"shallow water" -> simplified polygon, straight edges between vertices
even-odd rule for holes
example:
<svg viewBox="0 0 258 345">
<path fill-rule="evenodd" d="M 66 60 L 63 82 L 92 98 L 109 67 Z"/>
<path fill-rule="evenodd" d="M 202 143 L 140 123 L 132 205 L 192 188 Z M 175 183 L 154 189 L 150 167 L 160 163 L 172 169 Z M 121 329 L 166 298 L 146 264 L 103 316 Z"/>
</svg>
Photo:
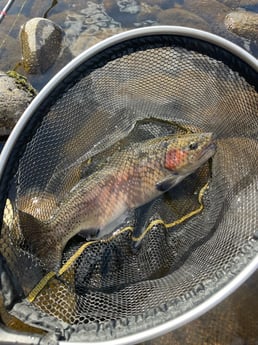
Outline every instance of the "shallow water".
<svg viewBox="0 0 258 345">
<path fill-rule="evenodd" d="M 227 14 L 239 7 L 256 12 L 258 11 L 258 1 L 250 0 L 149 0 L 142 1 L 134 0 L 119 1 L 113 0 L 78 1 L 58 0 L 50 1 L 16 0 L 0 25 L 0 70 L 6 71 L 14 68 L 22 74 L 26 75 L 36 89 L 40 90 L 53 75 L 75 56 L 88 47 L 112 34 L 138 27 L 154 25 L 176 25 L 187 26 L 212 32 L 230 40 L 244 48 L 258 58 L 258 43 L 238 36 L 228 31 L 224 24 L 224 19 Z M 52 20 L 64 29 L 66 36 L 64 45 L 69 46 L 69 52 L 60 57 L 54 66 L 42 75 L 28 75 L 19 64 L 21 60 L 21 49 L 19 41 L 19 32 L 22 24 L 33 17 L 44 17 Z M 0 7 L 7 1 L 0 1 Z"/>
</svg>

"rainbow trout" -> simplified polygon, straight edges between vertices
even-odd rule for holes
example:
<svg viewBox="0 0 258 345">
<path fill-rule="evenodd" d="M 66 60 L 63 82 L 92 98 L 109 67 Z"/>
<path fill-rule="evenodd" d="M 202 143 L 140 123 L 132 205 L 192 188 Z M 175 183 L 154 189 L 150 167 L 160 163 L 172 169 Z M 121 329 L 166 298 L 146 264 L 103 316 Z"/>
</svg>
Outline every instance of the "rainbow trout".
<svg viewBox="0 0 258 345">
<path fill-rule="evenodd" d="M 115 230 L 109 225 L 127 212 L 151 201 L 177 184 L 208 160 L 215 153 L 215 144 L 210 133 L 201 133 L 197 134 L 174 135 L 147 140 L 143 142 L 133 144 L 122 150 L 114 153 L 102 169 L 93 173 L 88 177 L 80 180 L 76 186 L 72 188 L 68 195 L 48 220 L 40 220 L 25 212 L 19 211 L 20 225 L 25 238 L 38 258 L 51 270 L 57 271 L 60 266 L 63 249 L 69 240 L 78 233 L 88 235 L 95 233 L 95 238 L 101 238 Z"/>
</svg>

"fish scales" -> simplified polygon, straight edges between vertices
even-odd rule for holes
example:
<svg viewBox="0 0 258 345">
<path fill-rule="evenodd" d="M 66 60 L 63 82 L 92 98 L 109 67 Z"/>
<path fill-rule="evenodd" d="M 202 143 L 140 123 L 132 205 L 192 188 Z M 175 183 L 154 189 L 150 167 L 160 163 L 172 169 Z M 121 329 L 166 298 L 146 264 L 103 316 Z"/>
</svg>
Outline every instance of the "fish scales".
<svg viewBox="0 0 258 345">
<path fill-rule="evenodd" d="M 102 169 L 83 179 L 70 191 L 65 199 L 50 218 L 45 221 L 40 220 L 26 212 L 19 210 L 20 223 L 25 239 L 30 245 L 33 251 L 50 270 L 58 270 L 61 262 L 62 252 L 69 239 L 80 232 L 89 237 L 93 233 L 98 239 L 114 231 L 107 226 L 130 210 L 145 204 L 154 199 L 177 184 L 209 159 L 215 153 L 215 144 L 211 133 L 199 133 L 197 134 L 174 135 L 147 140 L 143 142 L 133 144 L 120 151 L 115 152 L 106 162 Z"/>
</svg>

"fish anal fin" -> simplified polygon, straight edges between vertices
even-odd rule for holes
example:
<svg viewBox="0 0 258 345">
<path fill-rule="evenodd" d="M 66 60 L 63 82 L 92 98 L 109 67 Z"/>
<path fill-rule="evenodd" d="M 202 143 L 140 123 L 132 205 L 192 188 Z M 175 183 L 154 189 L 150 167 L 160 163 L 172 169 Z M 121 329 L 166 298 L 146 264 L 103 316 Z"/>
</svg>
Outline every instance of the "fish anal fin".
<svg viewBox="0 0 258 345">
<path fill-rule="evenodd" d="M 24 237 L 29 247 L 32 251 L 48 270 L 56 271 L 59 269 L 62 256 L 62 248 L 61 243 L 58 243 L 54 233 L 47 222 L 42 221 L 25 212 L 18 210 L 21 230 Z"/>
</svg>

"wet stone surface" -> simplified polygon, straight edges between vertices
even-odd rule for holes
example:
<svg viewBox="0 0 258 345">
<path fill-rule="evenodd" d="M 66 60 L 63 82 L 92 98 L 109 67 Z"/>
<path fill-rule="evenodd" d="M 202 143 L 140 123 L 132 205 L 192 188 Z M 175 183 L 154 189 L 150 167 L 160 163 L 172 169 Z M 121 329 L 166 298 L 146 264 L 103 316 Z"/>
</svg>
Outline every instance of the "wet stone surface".
<svg viewBox="0 0 258 345">
<path fill-rule="evenodd" d="M 0 128 L 0 137 L 9 135 L 12 129 L 18 120 L 19 118 L 35 96 L 35 92 L 30 85 L 28 85 L 26 80 L 22 78 L 15 78 L 10 76 L 4 72 L 0 71 Z"/>
<path fill-rule="evenodd" d="M 227 29 L 238 35 L 246 38 L 250 40 L 258 40 L 258 13 L 255 13 L 250 11 L 242 10 L 237 10 L 239 11 L 234 11 L 229 13 L 225 18 L 225 25 Z"/>
</svg>

